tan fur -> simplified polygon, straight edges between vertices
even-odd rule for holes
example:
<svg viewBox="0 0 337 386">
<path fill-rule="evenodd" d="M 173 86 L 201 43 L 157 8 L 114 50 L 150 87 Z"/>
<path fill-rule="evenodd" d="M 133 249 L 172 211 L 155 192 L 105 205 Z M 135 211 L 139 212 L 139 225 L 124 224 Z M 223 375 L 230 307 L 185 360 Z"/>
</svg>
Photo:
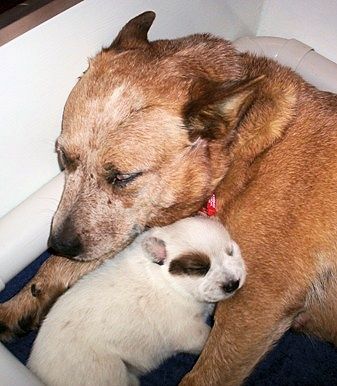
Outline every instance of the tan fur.
<svg viewBox="0 0 337 386">
<path fill-rule="evenodd" d="M 236 296 L 218 306 L 213 330 L 198 363 L 190 374 L 184 378 L 181 385 L 240 385 L 263 356 L 296 319 L 296 325 L 336 344 L 337 292 L 336 276 L 337 272 L 337 188 L 337 99 L 335 95 L 319 91 L 306 83 L 292 71 L 269 60 L 235 52 L 228 42 L 206 35 L 196 35 L 182 39 L 148 42 L 145 36 L 154 14 L 147 13 L 129 22 L 114 43 L 90 62 L 90 66 L 70 95 L 65 108 L 62 134 L 57 142 L 66 166 L 67 182 L 61 203 L 53 222 L 52 237 L 61 232 L 67 217 L 71 219 L 64 237 L 71 233 L 81 241 L 84 250 L 74 258 L 93 261 L 88 264 L 53 257 L 38 273 L 41 294 L 53 293 L 55 287 L 67 285 L 100 263 L 95 258 L 103 259 L 111 256 L 132 240 L 145 226 L 163 225 L 197 212 L 214 190 L 217 197 L 219 219 L 225 224 L 242 249 L 248 271 L 246 286 Z M 9 302 L 0 306 L 0 320 L 11 331 L 15 330 L 21 317 L 41 312 L 28 286 Z M 120 189 L 107 183 L 106 176 L 114 168 L 123 174 L 142 172 L 129 184 Z"/>
</svg>

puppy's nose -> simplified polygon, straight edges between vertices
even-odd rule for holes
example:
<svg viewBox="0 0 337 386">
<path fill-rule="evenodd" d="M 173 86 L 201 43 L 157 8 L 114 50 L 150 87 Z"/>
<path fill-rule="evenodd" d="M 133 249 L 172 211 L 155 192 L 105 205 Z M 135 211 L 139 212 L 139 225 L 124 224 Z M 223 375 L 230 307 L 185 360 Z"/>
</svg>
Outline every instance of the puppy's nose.
<svg viewBox="0 0 337 386">
<path fill-rule="evenodd" d="M 68 217 L 64 222 L 61 228 L 56 232 L 50 235 L 48 242 L 48 246 L 53 249 L 56 254 L 59 255 L 72 258 L 77 256 L 83 252 L 83 246 L 79 237 L 74 230 L 71 219 Z"/>
<path fill-rule="evenodd" d="M 224 292 L 228 293 L 232 293 L 238 289 L 240 284 L 240 280 L 230 280 L 230 281 L 224 284 L 223 284 L 222 288 Z"/>
</svg>

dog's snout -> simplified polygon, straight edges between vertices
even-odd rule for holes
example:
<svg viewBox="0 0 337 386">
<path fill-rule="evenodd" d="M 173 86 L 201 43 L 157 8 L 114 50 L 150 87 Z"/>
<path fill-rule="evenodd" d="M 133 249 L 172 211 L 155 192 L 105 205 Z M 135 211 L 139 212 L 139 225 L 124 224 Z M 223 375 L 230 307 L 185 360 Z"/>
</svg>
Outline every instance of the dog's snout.
<svg viewBox="0 0 337 386">
<path fill-rule="evenodd" d="M 240 280 L 231 280 L 226 283 L 223 284 L 222 288 L 225 293 L 232 293 L 238 289 L 240 284 Z"/>
<path fill-rule="evenodd" d="M 67 257 L 73 258 L 77 256 L 83 252 L 83 246 L 81 242 L 80 237 L 76 233 L 72 222 L 69 216 L 64 222 L 61 228 L 56 232 L 51 234 L 49 238 L 48 245 L 55 253 L 55 254 Z"/>
<path fill-rule="evenodd" d="M 53 251 L 55 254 L 67 257 L 71 257 L 72 258 L 78 256 L 83 250 L 82 245 L 78 236 L 72 239 L 68 238 L 67 239 L 51 236 L 50 236 L 49 240 L 48 245 Z"/>
</svg>

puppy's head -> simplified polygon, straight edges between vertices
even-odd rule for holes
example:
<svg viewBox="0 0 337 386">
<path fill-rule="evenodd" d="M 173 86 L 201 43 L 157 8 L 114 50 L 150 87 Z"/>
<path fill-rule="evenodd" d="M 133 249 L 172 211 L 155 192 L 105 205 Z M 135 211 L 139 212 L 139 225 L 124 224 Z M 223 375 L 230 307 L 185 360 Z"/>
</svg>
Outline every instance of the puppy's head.
<svg viewBox="0 0 337 386">
<path fill-rule="evenodd" d="M 181 220 L 171 225 L 161 228 L 154 228 L 148 232 L 142 242 L 143 247 L 148 257 L 161 266 L 160 268 L 175 288 L 191 295 L 199 301 L 204 302 L 217 302 L 233 295 L 244 283 L 246 275 L 244 263 L 238 245 L 229 237 L 228 233 L 218 221 L 198 216 Z"/>
<path fill-rule="evenodd" d="M 154 19 L 154 12 L 146 12 L 127 23 L 110 47 L 105 49 L 90 61 L 90 65 L 70 94 L 64 110 L 62 132 L 57 141 L 57 151 L 66 176 L 65 187 L 61 201 L 53 220 L 49 244 L 59 254 L 81 260 L 93 259 L 119 251 L 147 226 L 164 225 L 197 212 L 213 191 L 226 172 L 229 162 L 226 146 L 231 137 L 226 134 L 236 123 L 235 117 L 251 93 L 251 82 L 234 81 L 241 76 L 239 58 L 228 42 L 206 35 L 196 35 L 182 39 L 157 41 L 150 43 L 147 39 L 147 33 Z"/>
</svg>

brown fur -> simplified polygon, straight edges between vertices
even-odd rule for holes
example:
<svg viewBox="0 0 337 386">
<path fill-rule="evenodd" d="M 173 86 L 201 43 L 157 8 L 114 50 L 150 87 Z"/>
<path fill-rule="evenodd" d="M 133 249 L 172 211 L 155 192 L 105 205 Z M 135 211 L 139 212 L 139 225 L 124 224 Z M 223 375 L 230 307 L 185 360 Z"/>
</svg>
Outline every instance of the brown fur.
<svg viewBox="0 0 337 386">
<path fill-rule="evenodd" d="M 193 275 L 202 276 L 206 274 L 210 267 L 211 262 L 209 258 L 206 254 L 199 252 L 190 252 L 179 256 L 170 263 L 169 272 L 174 275 Z"/>
<path fill-rule="evenodd" d="M 64 290 L 81 276 L 121 249 L 146 226 L 163 225 L 197 212 L 214 190 L 217 196 L 218 214 L 242 249 L 248 270 L 247 283 L 237 295 L 218 306 L 213 330 L 199 361 L 191 373 L 184 378 L 181 385 L 240 385 L 263 356 L 291 325 L 298 315 L 297 325 L 314 334 L 337 344 L 337 279 L 337 204 L 337 112 L 337 96 L 311 87 L 292 71 L 269 60 L 235 52 L 229 43 L 208 35 L 195 35 L 182 39 L 147 42 L 146 33 L 154 18 L 153 13 L 147 13 L 129 22 L 112 45 L 90 61 L 90 66 L 70 95 L 65 108 L 62 133 L 58 141 L 58 148 L 66 169 L 66 184 L 63 196 L 52 226 L 52 241 L 80 260 L 93 260 L 89 262 L 76 262 L 56 257 L 51 258 L 28 286 L 10 301 L 0 306 L 0 320 L 7 329 L 7 336 L 17 329 L 20 318 L 34 314 L 40 316 L 57 291 Z M 31 295 L 31 283 L 37 283 L 40 299 Z M 122 187 L 117 181 L 131 175 L 133 179 Z"/>
</svg>

